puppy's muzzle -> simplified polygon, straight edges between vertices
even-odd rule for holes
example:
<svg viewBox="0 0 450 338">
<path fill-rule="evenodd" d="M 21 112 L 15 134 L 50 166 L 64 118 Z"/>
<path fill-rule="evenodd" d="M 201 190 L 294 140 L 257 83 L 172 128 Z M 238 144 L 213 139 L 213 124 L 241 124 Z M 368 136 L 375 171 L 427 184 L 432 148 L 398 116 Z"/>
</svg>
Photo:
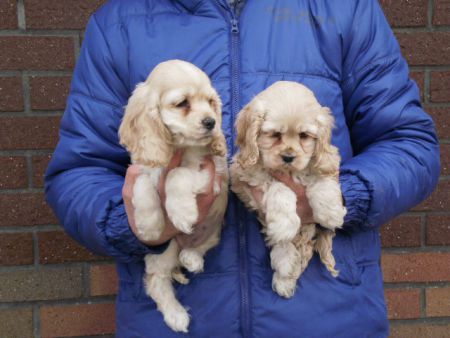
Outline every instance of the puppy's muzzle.
<svg viewBox="0 0 450 338">
<path fill-rule="evenodd" d="M 208 118 L 204 118 L 201 122 L 204 127 L 209 131 L 213 130 L 215 126 L 216 120 L 210 117 L 206 117 Z"/>
<path fill-rule="evenodd" d="M 289 164 L 293 162 L 295 158 L 295 156 L 289 155 L 281 155 L 282 159 L 285 163 Z"/>
</svg>

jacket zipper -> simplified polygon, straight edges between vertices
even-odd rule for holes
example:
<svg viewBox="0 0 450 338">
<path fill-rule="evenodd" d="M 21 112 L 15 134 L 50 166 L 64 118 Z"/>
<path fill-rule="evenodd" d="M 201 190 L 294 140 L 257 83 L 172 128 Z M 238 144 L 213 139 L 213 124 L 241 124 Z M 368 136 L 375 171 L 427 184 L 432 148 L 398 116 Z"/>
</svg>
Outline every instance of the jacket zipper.
<svg viewBox="0 0 450 338">
<path fill-rule="evenodd" d="M 240 270 L 239 275 L 241 295 L 242 330 L 244 338 L 251 337 L 250 330 L 250 316 L 249 293 L 248 268 L 247 263 L 247 250 L 246 245 L 247 239 L 246 228 L 244 222 L 245 215 L 245 210 L 241 203 L 236 199 L 239 228 L 239 260 Z M 235 7 L 236 12 L 227 4 L 227 12 L 231 25 L 231 117 L 232 125 L 240 107 L 239 82 L 239 26 L 238 19 L 240 10 L 244 2 L 237 0 Z M 235 145 L 234 136 L 232 136 L 232 154 L 235 154 Z M 223 8 L 219 1 L 219 8 Z"/>
</svg>

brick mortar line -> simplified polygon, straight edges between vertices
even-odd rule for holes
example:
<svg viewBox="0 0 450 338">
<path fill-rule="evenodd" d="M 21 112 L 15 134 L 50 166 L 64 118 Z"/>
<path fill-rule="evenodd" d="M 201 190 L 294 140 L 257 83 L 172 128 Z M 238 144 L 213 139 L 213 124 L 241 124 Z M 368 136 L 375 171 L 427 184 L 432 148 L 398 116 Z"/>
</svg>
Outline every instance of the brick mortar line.
<svg viewBox="0 0 450 338">
<path fill-rule="evenodd" d="M 434 11 L 433 5 L 433 1 L 435 0 L 428 0 L 427 5 L 427 26 L 428 28 L 432 28 L 433 26 L 432 20 Z"/>
<path fill-rule="evenodd" d="M 449 316 L 446 317 L 428 317 L 424 318 L 408 319 L 392 319 L 391 318 L 390 323 L 395 325 L 410 324 L 449 324 L 450 318 Z"/>
<path fill-rule="evenodd" d="M 435 33 L 446 32 L 450 32 L 450 26 L 448 25 L 434 25 L 436 26 L 428 27 L 423 26 L 419 27 L 413 27 L 415 26 L 409 27 L 406 26 L 402 27 L 396 27 L 392 29 L 394 33 L 409 33 L 411 34 L 424 32 L 427 33 Z"/>
<path fill-rule="evenodd" d="M 59 270 L 62 268 L 72 268 L 70 269 L 78 268 L 83 269 L 84 264 L 94 265 L 98 265 L 100 263 L 110 264 L 114 262 L 110 260 L 105 261 L 105 260 L 94 260 L 89 262 L 83 261 L 79 261 L 59 263 L 45 264 L 41 264 L 35 265 L 34 263 L 29 265 L 2 266 L 0 266 L 0 273 L 6 273 L 22 271 L 28 271 L 37 272 L 43 270 Z"/>
<path fill-rule="evenodd" d="M 1 226 L 0 229 L 0 234 L 6 234 L 27 233 L 32 233 L 35 231 L 41 232 L 58 231 L 56 230 L 64 231 L 60 225 L 31 225 L 29 226 Z"/>
<path fill-rule="evenodd" d="M 20 149 L 15 150 L 0 150 L 0 157 L 21 156 L 25 156 L 29 154 L 33 156 L 45 156 L 53 153 L 54 149 Z"/>
<path fill-rule="evenodd" d="M 0 191 L 0 195 L 15 194 L 37 193 L 42 193 L 44 192 L 44 188 L 22 188 L 20 189 L 1 189 Z"/>
<path fill-rule="evenodd" d="M 446 108 L 450 107 L 450 102 L 441 102 L 443 103 L 438 102 L 434 102 L 430 101 L 431 102 L 427 103 L 428 106 L 434 108 Z"/>
<path fill-rule="evenodd" d="M 41 338 L 41 334 L 40 315 L 40 305 L 37 304 L 33 306 L 33 325 L 34 337 L 37 338 Z"/>
<path fill-rule="evenodd" d="M 419 211 L 407 212 L 400 214 L 403 216 L 420 216 L 425 214 L 430 215 L 450 215 L 450 210 L 446 211 Z"/>
<path fill-rule="evenodd" d="M 111 295 L 109 296 L 93 296 L 88 299 L 84 298 L 75 298 L 67 299 L 69 298 L 61 299 L 46 300 L 26 301 L 0 302 L 0 310 L 13 309 L 36 306 L 63 306 L 86 305 L 91 305 L 102 304 L 115 303 L 115 299 L 116 295 Z"/>
<path fill-rule="evenodd" d="M 22 72 L 18 70 L 0 70 L 0 76 L 3 77 L 16 77 L 21 76 Z"/>
<path fill-rule="evenodd" d="M 389 282 L 383 282 L 383 283 L 385 290 L 407 289 L 420 289 L 424 287 L 428 289 L 433 288 L 445 288 L 450 287 L 450 281 L 446 281 L 434 282 L 424 281 L 426 282 L 401 282 L 397 283 Z"/>
<path fill-rule="evenodd" d="M 39 77 L 59 77 L 70 76 L 73 74 L 73 70 L 0 70 L 0 76 L 3 77 L 8 77 L 19 76 L 23 74 L 34 77 L 34 76 Z"/>
<path fill-rule="evenodd" d="M 424 73 L 424 83 L 423 104 L 425 104 L 428 106 L 430 106 L 430 94 L 431 96 L 430 87 L 430 77 L 431 79 L 430 72 L 428 66 L 425 66 Z"/>
<path fill-rule="evenodd" d="M 22 86 L 24 102 L 24 111 L 25 113 L 29 113 L 31 110 L 31 100 L 30 89 L 29 78 L 27 74 L 26 73 L 22 73 Z"/>
<path fill-rule="evenodd" d="M 70 262 L 50 264 L 41 264 L 37 265 L 31 264 L 32 265 L 12 266 L 0 266 L 0 273 L 4 273 L 26 271 L 36 272 L 46 270 L 60 270 L 61 268 L 72 269 L 78 268 L 82 271 L 83 264 L 86 262 L 80 261 L 76 262 Z"/>
<path fill-rule="evenodd" d="M 405 216 L 412 217 L 412 216 L 416 217 L 425 215 L 427 213 L 423 211 L 407 211 L 403 213 L 400 215 Z"/>
<path fill-rule="evenodd" d="M 33 246 L 34 264 L 34 265 L 38 270 L 40 266 L 40 264 L 39 245 L 37 232 L 35 231 L 32 232 Z"/>
<path fill-rule="evenodd" d="M 79 268 L 83 269 L 83 264 L 88 264 L 88 266 L 93 265 L 101 265 L 101 263 L 107 265 L 115 262 L 112 261 L 99 260 L 83 261 L 85 260 L 77 261 L 70 261 L 59 263 L 52 263 L 48 264 L 44 263 L 40 263 L 38 256 L 36 261 L 30 264 L 20 265 L 10 265 L 12 266 L 4 265 L 0 265 L 0 273 L 10 273 L 24 271 L 32 271 L 37 272 L 43 270 L 51 269 L 72 268 Z"/>
<path fill-rule="evenodd" d="M 433 71 L 449 71 L 450 69 L 450 65 L 410 65 L 409 68 L 410 71 L 418 72 L 421 71 L 425 71 L 427 68 Z"/>
<path fill-rule="evenodd" d="M 428 107 L 425 107 L 425 109 L 429 107 L 431 108 L 446 108 L 450 107 L 450 102 L 444 103 L 432 102 L 431 102 L 427 103 L 427 105 Z"/>
<path fill-rule="evenodd" d="M 20 30 L 26 30 L 26 20 L 25 9 L 24 0 L 18 0 L 17 3 L 17 10 L 18 22 L 18 26 Z"/>
<path fill-rule="evenodd" d="M 47 70 L 43 71 L 29 70 L 24 70 L 23 72 L 29 76 L 32 77 L 71 77 L 73 73 L 73 70 Z"/>
<path fill-rule="evenodd" d="M 0 37 L 53 37 L 70 38 L 74 38 L 78 35 L 81 30 L 77 29 L 78 30 L 40 30 L 36 29 L 36 30 L 31 29 L 21 30 L 10 30 L 0 29 Z"/>
<path fill-rule="evenodd" d="M 420 247 L 422 246 L 414 247 L 386 247 L 382 249 L 382 253 L 385 254 L 401 254 L 422 253 L 450 253 L 450 245 L 446 246 L 430 246 Z"/>
<path fill-rule="evenodd" d="M 32 110 L 29 112 L 22 111 L 20 112 L 0 112 L 0 117 L 8 117 L 12 118 L 19 117 L 61 117 L 64 113 L 65 112 L 60 110 L 50 111 L 40 111 Z"/>
<path fill-rule="evenodd" d="M 422 288 L 420 289 L 419 298 L 420 314 L 421 318 L 426 318 L 426 297 L 425 293 L 426 288 Z"/>
</svg>

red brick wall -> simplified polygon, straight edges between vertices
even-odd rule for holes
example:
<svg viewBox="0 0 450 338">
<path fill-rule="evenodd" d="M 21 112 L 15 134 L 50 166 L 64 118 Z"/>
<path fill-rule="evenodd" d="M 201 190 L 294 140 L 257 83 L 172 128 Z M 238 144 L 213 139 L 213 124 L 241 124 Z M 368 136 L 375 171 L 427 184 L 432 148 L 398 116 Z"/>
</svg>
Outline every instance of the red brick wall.
<svg viewBox="0 0 450 338">
<path fill-rule="evenodd" d="M 114 333 L 114 295 L 117 290 L 117 279 L 112 261 L 90 254 L 65 235 L 44 201 L 42 176 L 57 140 L 58 124 L 64 108 L 72 71 L 79 51 L 84 27 L 88 17 L 104 0 L 0 0 L 0 291 L 0 337 L 58 337 L 103 335 L 108 337 Z M 424 105 L 436 122 L 442 146 L 442 176 L 439 187 L 429 200 L 384 226 L 382 233 L 384 252 L 382 261 L 390 319 L 392 323 L 392 337 L 427 338 L 447 337 L 450 330 L 450 86 L 450 0 L 386 0 L 381 2 L 398 38 L 405 56 L 409 62 L 413 77 L 420 86 Z"/>
</svg>

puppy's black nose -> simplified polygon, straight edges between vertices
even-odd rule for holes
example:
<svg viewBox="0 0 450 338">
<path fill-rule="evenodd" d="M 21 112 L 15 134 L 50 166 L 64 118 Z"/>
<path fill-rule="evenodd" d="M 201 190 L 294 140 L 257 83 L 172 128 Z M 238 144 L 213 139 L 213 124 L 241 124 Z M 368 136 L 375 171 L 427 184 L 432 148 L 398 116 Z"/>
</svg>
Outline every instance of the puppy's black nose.
<svg viewBox="0 0 450 338">
<path fill-rule="evenodd" d="M 201 122 L 204 127 L 208 130 L 210 130 L 214 129 L 216 121 L 212 118 L 210 117 L 206 117 L 208 118 L 204 118 Z"/>
<path fill-rule="evenodd" d="M 295 158 L 295 156 L 285 155 L 281 155 L 282 158 L 285 163 L 292 163 Z"/>
</svg>

